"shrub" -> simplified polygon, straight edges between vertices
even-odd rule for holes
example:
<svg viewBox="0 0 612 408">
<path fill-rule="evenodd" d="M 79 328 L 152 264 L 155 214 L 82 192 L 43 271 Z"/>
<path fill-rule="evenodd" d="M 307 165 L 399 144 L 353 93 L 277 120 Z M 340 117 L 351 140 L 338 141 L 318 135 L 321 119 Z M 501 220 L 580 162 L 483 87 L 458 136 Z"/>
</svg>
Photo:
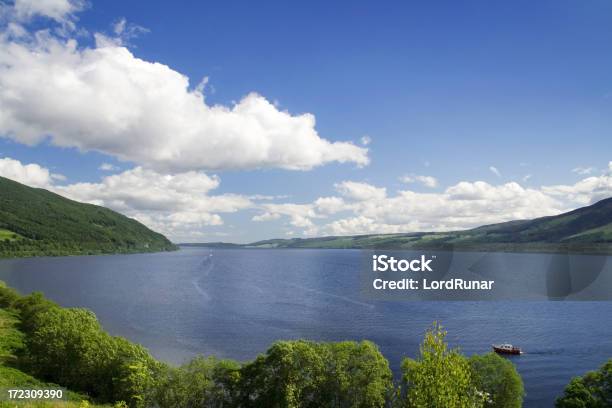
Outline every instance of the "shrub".
<svg viewBox="0 0 612 408">
<path fill-rule="evenodd" d="M 484 355 L 475 355 L 470 357 L 469 361 L 472 373 L 472 378 L 477 389 L 482 392 L 486 393 L 486 397 L 485 407 L 504 408 L 521 408 L 524 394 L 524 389 L 522 380 L 515 367 L 510 361 L 493 353 L 489 353 Z"/>
<path fill-rule="evenodd" d="M 558 408 L 603 408 L 612 406 L 612 359 L 609 359 L 599 370 L 589 372 L 582 377 L 576 377 L 571 380 L 564 390 L 564 395 L 557 399 L 555 406 Z"/>
<path fill-rule="evenodd" d="M 402 362 L 402 379 L 405 395 L 404 402 L 406 407 L 425 407 L 448 408 L 484 407 L 484 398 L 477 390 L 473 381 L 469 364 L 466 358 L 455 349 L 449 349 L 444 340 L 447 333 L 435 322 L 432 329 L 427 332 L 420 348 L 420 356 L 415 360 L 407 358 Z"/>
</svg>

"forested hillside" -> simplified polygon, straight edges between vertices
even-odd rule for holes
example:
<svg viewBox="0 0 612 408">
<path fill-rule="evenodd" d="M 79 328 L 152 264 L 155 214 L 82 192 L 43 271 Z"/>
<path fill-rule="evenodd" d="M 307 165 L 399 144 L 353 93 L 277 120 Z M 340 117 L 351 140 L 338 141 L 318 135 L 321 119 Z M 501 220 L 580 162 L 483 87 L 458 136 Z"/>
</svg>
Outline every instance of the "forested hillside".
<svg viewBox="0 0 612 408">
<path fill-rule="evenodd" d="M 12 257 L 33 256 L 145 252 L 172 250 L 176 248 L 166 237 L 151 230 L 137 221 L 103 207 L 73 201 L 43 189 L 29 187 L 0 176 L 0 257 Z"/>
</svg>

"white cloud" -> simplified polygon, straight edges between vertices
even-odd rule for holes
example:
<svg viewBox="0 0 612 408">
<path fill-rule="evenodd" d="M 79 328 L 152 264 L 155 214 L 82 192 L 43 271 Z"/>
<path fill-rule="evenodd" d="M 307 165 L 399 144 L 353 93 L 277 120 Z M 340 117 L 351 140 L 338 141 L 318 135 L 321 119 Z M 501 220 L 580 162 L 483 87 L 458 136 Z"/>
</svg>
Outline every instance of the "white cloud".
<svg viewBox="0 0 612 408">
<path fill-rule="evenodd" d="M 489 169 L 490 171 L 498 177 L 501 177 L 501 174 L 499 170 L 494 166 L 490 166 Z"/>
<path fill-rule="evenodd" d="M 370 144 L 372 140 L 370 136 L 366 135 L 365 135 L 360 138 L 360 140 L 362 145 L 365 146 L 369 145 Z"/>
<path fill-rule="evenodd" d="M 76 12 L 81 11 L 85 6 L 85 2 L 81 0 L 14 0 L 14 10 L 15 18 L 19 20 L 27 20 L 37 16 L 41 16 L 46 17 L 61 23 L 71 20 Z"/>
<path fill-rule="evenodd" d="M 315 200 L 314 205 L 317 210 L 321 213 L 326 214 L 334 214 L 346 210 L 350 208 L 341 197 L 322 197 Z"/>
<path fill-rule="evenodd" d="M 522 179 L 523 182 L 527 182 L 528 181 L 532 178 L 532 174 L 529 174 L 525 175 Z"/>
<path fill-rule="evenodd" d="M 104 171 L 115 171 L 119 170 L 119 167 L 109 163 L 102 163 L 98 168 L 99 170 Z"/>
<path fill-rule="evenodd" d="M 562 199 L 568 200 L 579 205 L 588 205 L 596 202 L 602 199 L 612 196 L 612 176 L 609 174 L 605 174 L 597 177 L 594 176 L 583 179 L 572 185 L 562 185 L 546 186 L 542 188 L 543 192 L 551 196 L 558 197 Z"/>
<path fill-rule="evenodd" d="M 48 169 L 36 164 L 23 164 L 19 161 L 7 157 L 3 158 L 0 158 L 0 176 L 8 178 L 18 182 L 24 184 L 34 187 L 48 187 L 52 184 L 54 180 L 62 180 L 66 178 L 63 175 L 51 173 Z"/>
<path fill-rule="evenodd" d="M 154 171 L 137 167 L 118 174 L 105 177 L 98 183 L 78 183 L 65 186 L 54 186 L 53 191 L 75 200 L 105 206 L 137 219 L 150 227 L 171 237 L 189 236 L 204 227 L 220 225 L 224 222 L 218 213 L 228 213 L 251 207 L 252 203 L 248 198 L 233 194 L 209 195 L 220 183 L 218 177 L 212 177 L 200 172 L 193 171 L 171 175 L 160 174 Z"/>
<path fill-rule="evenodd" d="M 418 182 L 429 188 L 433 188 L 437 187 L 438 183 L 437 179 L 432 176 L 418 175 L 407 175 L 400 178 L 403 183 L 413 183 Z"/>
<path fill-rule="evenodd" d="M 388 196 L 384 188 L 361 182 L 344 181 L 335 186 L 343 196 L 321 197 L 310 203 L 272 203 L 266 200 L 283 198 L 283 196 L 213 194 L 220 184 L 220 178 L 193 171 L 169 175 L 140 167 L 104 177 L 98 183 L 77 183 L 60 186 L 54 181 L 62 177 L 37 164 L 25 164 L 10 158 L 2 158 L 0 162 L 0 175 L 34 186 L 47 188 L 75 200 L 106 206 L 134 218 L 176 240 L 194 240 L 206 233 L 208 237 L 218 232 L 210 229 L 223 224 L 222 214 L 250 209 L 259 211 L 251 220 L 260 222 L 285 220 L 294 233 L 309 235 L 335 235 L 457 230 L 499 222 L 558 214 L 612 196 L 612 163 L 609 172 L 597 177 L 588 177 L 574 184 L 526 188 L 515 182 L 494 185 L 481 181 L 471 182 L 463 181 L 436 193 L 425 193 L 406 190 Z"/>
<path fill-rule="evenodd" d="M 594 167 L 580 167 L 580 166 L 573 169 L 571 171 L 579 175 L 588 175 L 592 173 L 596 170 Z"/>
<path fill-rule="evenodd" d="M 328 224 L 325 228 L 326 232 L 331 235 L 348 235 L 371 234 L 380 234 L 406 232 L 408 227 L 407 225 L 393 225 L 380 223 L 373 219 L 363 216 L 355 216 L 357 217 L 346 218 L 334 221 Z M 414 231 L 414 229 L 410 229 L 409 231 Z"/>
<path fill-rule="evenodd" d="M 172 239 L 180 238 L 189 239 L 199 234 L 204 227 L 223 225 L 223 220 L 219 214 L 236 212 L 253 206 L 252 201 L 246 197 L 234 194 L 211 195 L 210 193 L 219 186 L 220 180 L 216 177 L 193 171 L 171 175 L 160 174 L 154 171 L 138 167 L 113 175 L 107 176 L 97 183 L 77 183 L 60 186 L 54 181 L 63 179 L 62 175 L 52 173 L 47 169 L 36 164 L 23 164 L 19 161 L 9 158 L 1 158 L 0 163 L 0 175 L 33 187 L 42 187 L 74 200 L 104 206 L 136 219 L 153 229 L 168 235 Z"/>
<path fill-rule="evenodd" d="M 343 181 L 343 182 L 335 184 L 335 187 L 340 194 L 350 199 L 358 201 L 362 201 L 374 199 L 383 199 L 386 195 L 386 189 L 376 187 L 367 183 L 350 181 Z"/>
<path fill-rule="evenodd" d="M 379 193 L 385 189 L 362 183 L 344 182 L 342 186 L 359 186 L 362 190 L 379 192 L 374 194 L 364 194 L 360 197 L 365 199 L 346 202 L 340 197 L 326 197 L 317 199 L 311 204 L 302 204 L 301 216 L 310 219 L 310 223 L 304 222 L 307 227 L 306 233 L 316 232 L 321 235 L 342 235 L 456 230 L 511 220 L 535 218 L 541 216 L 558 214 L 577 206 L 545 193 L 539 189 L 526 188 L 514 182 L 497 185 L 492 185 L 482 181 L 472 182 L 463 182 L 456 184 L 439 193 L 420 193 L 408 190 L 402 191 L 393 196 Z M 330 216 L 341 211 L 350 212 L 347 217 L 329 220 Z"/>
<path fill-rule="evenodd" d="M 294 115 L 278 109 L 263 96 L 251 93 L 232 106 L 213 105 L 206 103 L 202 87 L 190 88 L 189 79 L 166 65 L 138 58 L 117 39 L 96 35 L 96 47 L 80 46 L 74 38 L 64 39 L 45 30 L 22 38 L 16 38 L 4 32 L 0 36 L 0 134 L 24 144 L 34 145 L 46 140 L 57 146 L 78 148 L 84 151 L 98 151 L 163 172 L 178 172 L 207 169 L 245 169 L 270 167 L 294 170 L 306 170 L 331 162 L 354 163 L 360 166 L 369 164 L 367 149 L 348 142 L 333 142 L 321 137 L 315 129 L 315 116 L 308 113 Z M 39 2 L 24 2 L 21 13 L 35 13 L 62 16 L 75 8 L 61 9 L 56 5 L 77 4 L 56 0 L 54 7 L 31 6 Z M 114 28 L 125 35 L 125 23 Z"/>
<path fill-rule="evenodd" d="M 311 219 L 318 217 L 312 205 L 308 204 L 299 204 L 285 203 L 283 204 L 265 204 L 260 207 L 264 210 L 262 214 L 254 216 L 252 220 L 257 222 L 275 220 L 285 216 L 289 218 L 289 222 L 291 226 L 299 228 L 312 228 L 314 225 Z"/>
</svg>

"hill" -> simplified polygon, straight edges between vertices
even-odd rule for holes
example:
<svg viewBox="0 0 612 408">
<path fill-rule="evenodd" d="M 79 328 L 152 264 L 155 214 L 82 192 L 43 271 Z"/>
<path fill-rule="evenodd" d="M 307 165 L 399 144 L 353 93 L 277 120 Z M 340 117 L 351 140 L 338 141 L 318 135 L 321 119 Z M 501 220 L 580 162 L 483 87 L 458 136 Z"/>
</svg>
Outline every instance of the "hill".
<svg viewBox="0 0 612 408">
<path fill-rule="evenodd" d="M 121 253 L 148 252 L 173 250 L 177 247 L 162 235 L 151 230 L 137 221 L 103 207 L 73 201 L 43 189 L 29 187 L 0 176 L 0 257 Z"/>
<path fill-rule="evenodd" d="M 334 236 L 314 238 L 275 239 L 255 242 L 241 246 L 251 248 L 365 248 L 388 249 L 438 249 L 492 251 L 577 252 L 600 253 L 612 253 L 612 198 L 607 198 L 592 205 L 555 216 L 544 217 L 531 220 L 520 220 L 483 226 L 467 230 L 447 232 L 420 232 L 396 234 L 384 234 L 345 236 Z M 215 247 L 220 247 L 220 243 L 214 243 Z"/>
</svg>

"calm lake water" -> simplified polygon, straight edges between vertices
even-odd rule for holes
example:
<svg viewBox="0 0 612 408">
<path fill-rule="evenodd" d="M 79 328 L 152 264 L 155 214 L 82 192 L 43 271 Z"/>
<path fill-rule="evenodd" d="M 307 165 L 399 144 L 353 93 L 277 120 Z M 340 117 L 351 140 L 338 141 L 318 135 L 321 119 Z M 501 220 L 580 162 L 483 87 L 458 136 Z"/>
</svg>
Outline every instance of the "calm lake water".
<svg viewBox="0 0 612 408">
<path fill-rule="evenodd" d="M 497 301 L 415 302 L 365 300 L 360 294 L 358 272 L 362 256 L 358 250 L 259 250 L 185 248 L 177 252 L 131 255 L 19 259 L 0 261 L 0 279 L 24 293 L 40 291 L 63 306 L 82 306 L 92 309 L 108 331 L 145 345 L 158 358 L 177 364 L 199 353 L 242 360 L 252 359 L 276 340 L 301 338 L 330 341 L 368 339 L 376 342 L 396 373 L 403 356 L 415 357 L 424 332 L 434 321 L 439 321 L 448 329 L 448 341 L 468 354 L 488 352 L 492 343 L 508 341 L 520 345 L 527 354 L 512 358 L 525 382 L 527 407 L 550 407 L 571 377 L 596 368 L 612 356 L 612 302 Z M 539 255 L 493 254 L 501 259 L 515 257 L 509 261 L 536 259 Z M 455 254 L 455 259 L 468 255 Z"/>
</svg>

